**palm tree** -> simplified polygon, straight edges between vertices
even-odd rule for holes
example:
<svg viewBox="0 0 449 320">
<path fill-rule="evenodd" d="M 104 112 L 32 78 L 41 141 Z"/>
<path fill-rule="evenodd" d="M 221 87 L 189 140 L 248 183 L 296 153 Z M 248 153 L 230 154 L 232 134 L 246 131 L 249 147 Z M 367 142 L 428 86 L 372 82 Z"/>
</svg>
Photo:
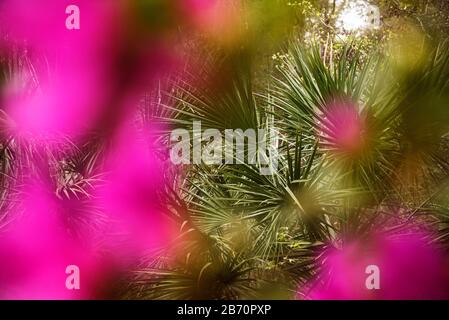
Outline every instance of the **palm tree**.
<svg viewBox="0 0 449 320">
<path fill-rule="evenodd" d="M 218 299 L 261 297 L 267 288 L 275 292 L 276 283 L 282 282 L 282 297 L 295 297 L 297 285 L 306 285 L 320 270 L 319 254 L 325 247 L 338 247 L 353 237 L 363 237 L 374 230 L 392 233 L 410 229 L 410 221 L 416 217 L 436 226 L 433 241 L 447 244 L 447 202 L 441 195 L 445 194 L 447 175 L 446 138 L 449 123 L 442 102 L 447 101 L 449 68 L 446 42 L 441 42 L 407 73 L 398 70 L 394 59 L 379 51 L 368 57 L 360 53 L 356 43 L 348 43 L 338 52 L 331 52 L 316 44 L 307 47 L 296 41 L 292 41 L 266 92 L 254 92 L 251 71 L 235 65 L 227 89 L 218 92 L 175 80 L 167 93 L 170 103 L 164 106 L 170 116 L 160 117 L 174 128 L 184 126 L 188 129 L 193 120 L 201 121 L 208 128 L 223 130 L 227 128 L 276 127 L 280 134 L 278 171 L 269 177 L 260 174 L 258 164 L 218 165 L 187 165 L 182 168 L 182 180 L 176 193 L 176 201 L 181 204 L 184 220 L 181 253 L 175 249 L 167 251 L 164 259 L 145 264 L 132 276 L 127 297 L 183 299 L 195 298 Z M 204 66 L 202 74 L 207 74 L 209 66 Z M 174 261 L 166 258 L 176 252 Z M 219 60 L 213 64 L 227 63 Z"/>
<path fill-rule="evenodd" d="M 251 53 L 243 48 L 231 53 L 216 52 L 192 64 L 196 70 L 173 75 L 146 96 L 135 123 L 143 133 L 148 123 L 159 122 L 164 130 L 156 135 L 166 145 L 154 152 L 166 162 L 170 142 L 167 136 L 171 129 L 182 127 L 192 132 L 192 121 L 201 121 L 203 129 L 218 129 L 222 133 L 227 129 L 276 129 L 279 137 L 277 170 L 271 175 L 261 175 L 262 159 L 258 156 L 255 163 L 220 164 L 214 165 L 196 164 L 165 168 L 165 186 L 158 191 L 158 204 L 177 224 L 181 234 L 164 249 L 132 266 L 120 284 L 120 297 L 146 299 L 209 299 L 294 298 L 298 286 L 304 287 L 321 271 L 320 253 L 328 247 L 342 247 L 351 237 L 363 238 L 375 229 L 391 234 L 410 229 L 411 222 L 417 219 L 433 227 L 433 236 L 428 241 L 439 243 L 447 249 L 449 238 L 447 135 L 449 131 L 449 114 L 445 108 L 448 100 L 449 56 L 447 43 L 435 39 L 412 65 L 404 70 L 396 59 L 380 50 L 368 57 L 360 52 L 357 42 L 347 43 L 339 50 L 328 50 L 316 43 L 308 46 L 293 39 L 287 46 L 280 65 L 266 74 L 268 86 L 259 86 L 253 70 Z M 67 139 L 56 148 L 45 148 L 45 144 L 16 136 L 10 128 L 14 124 L 5 110 L 0 110 L 0 229 L 7 228 L 16 193 L 21 192 L 25 169 L 50 180 L 71 232 L 80 238 L 80 225 L 101 229 L 108 222 L 101 209 L 91 201 L 96 189 L 101 187 L 103 171 L 101 160 L 109 142 L 94 132 L 81 145 Z M 9 81 L 11 68 L 25 68 L 26 77 L 21 83 L 35 90 L 39 83 L 26 56 L 14 56 L 2 62 L 3 79 Z M 212 81 L 217 75 L 224 76 L 224 81 Z"/>
</svg>

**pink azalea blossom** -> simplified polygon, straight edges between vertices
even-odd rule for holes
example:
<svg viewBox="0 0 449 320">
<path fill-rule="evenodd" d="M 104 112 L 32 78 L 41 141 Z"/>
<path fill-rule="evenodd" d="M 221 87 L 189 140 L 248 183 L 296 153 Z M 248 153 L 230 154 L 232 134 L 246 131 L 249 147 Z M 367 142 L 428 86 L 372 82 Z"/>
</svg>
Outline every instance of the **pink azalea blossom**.
<svg viewBox="0 0 449 320">
<path fill-rule="evenodd" d="M 1 284 L 0 299 L 82 299 L 93 298 L 105 279 L 106 271 L 92 249 L 69 235 L 62 219 L 61 212 L 58 208 L 58 200 L 44 184 L 35 182 L 30 182 L 25 189 L 12 222 L 0 235 L 0 280 Z M 69 290 L 66 286 L 66 279 L 70 275 L 66 273 L 66 267 L 74 265 L 80 268 L 80 290 Z"/>
<path fill-rule="evenodd" d="M 365 147 L 367 136 L 367 128 L 366 121 L 359 113 L 357 106 L 353 102 L 339 101 L 328 105 L 319 126 L 326 144 L 336 152 L 348 154 L 355 154 L 361 151 Z"/>
<path fill-rule="evenodd" d="M 297 292 L 304 293 L 306 298 L 322 300 L 375 299 L 448 299 L 449 282 L 448 263 L 441 252 L 434 246 L 423 243 L 423 235 L 409 235 L 394 239 L 377 235 L 363 241 L 359 239 L 346 244 L 340 249 L 335 248 L 328 250 L 322 254 L 321 263 L 322 269 L 308 289 L 302 288 Z M 375 266 L 379 268 L 379 289 L 368 289 L 366 282 L 371 273 L 368 266 Z"/>
<path fill-rule="evenodd" d="M 106 245 L 115 247 L 119 242 L 123 245 L 119 254 L 123 259 L 127 260 L 161 248 L 170 243 L 176 236 L 176 229 L 173 222 L 167 214 L 167 210 L 161 201 L 167 179 L 164 175 L 166 163 L 154 152 L 152 139 L 139 132 L 129 124 L 124 124 L 114 137 L 112 147 L 105 157 L 106 167 L 106 175 L 97 196 L 99 206 L 102 207 L 111 220 L 109 232 L 122 235 L 117 242 L 113 236 Z"/>
<path fill-rule="evenodd" d="M 114 53 L 118 48 L 118 40 L 123 32 L 119 29 L 120 0 L 112 6 L 110 1 L 95 1 L 81 0 L 76 3 L 80 7 L 82 24 L 80 30 L 67 30 L 65 22 L 67 15 L 65 9 L 72 2 L 53 0 L 34 1 L 16 0 L 6 0 L 1 5 L 1 18 L 5 24 L 8 37 L 26 45 L 30 54 L 30 63 L 36 72 L 34 76 L 40 86 L 33 92 L 18 92 L 14 88 L 6 89 L 5 108 L 14 120 L 19 133 L 34 134 L 62 133 L 67 134 L 78 134 L 93 124 L 106 104 L 113 88 L 111 81 Z M 37 58 L 45 54 L 45 59 Z M 13 96 L 7 93 L 14 92 Z"/>
</svg>

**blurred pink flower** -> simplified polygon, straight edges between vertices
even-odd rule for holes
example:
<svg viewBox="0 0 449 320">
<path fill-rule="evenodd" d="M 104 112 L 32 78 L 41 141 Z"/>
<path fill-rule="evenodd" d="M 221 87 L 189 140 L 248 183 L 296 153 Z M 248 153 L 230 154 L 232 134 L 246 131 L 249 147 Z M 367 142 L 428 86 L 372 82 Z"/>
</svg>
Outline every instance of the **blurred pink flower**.
<svg viewBox="0 0 449 320">
<path fill-rule="evenodd" d="M 13 124 L 14 134 L 35 139 L 41 135 L 70 138 L 76 143 L 77 138 L 94 130 L 102 135 L 106 141 L 112 140 L 105 159 L 106 166 L 99 174 L 107 173 L 102 189 L 96 190 L 94 203 L 103 209 L 109 227 L 82 241 L 69 237 L 61 212 L 69 211 L 69 205 L 56 198 L 52 184 L 32 180 L 25 183 L 24 192 L 17 200 L 23 206 L 11 214 L 16 220 L 3 234 L 0 243 L 0 298 L 72 299 L 96 298 L 98 288 L 104 286 L 109 273 L 122 271 L 148 251 L 156 249 L 172 240 L 174 234 L 171 222 L 164 214 L 164 209 L 158 201 L 158 194 L 164 187 L 164 165 L 149 147 L 147 137 L 142 137 L 128 121 L 136 116 L 138 98 L 143 90 L 151 89 L 157 78 L 163 75 L 176 60 L 170 52 L 170 43 L 155 38 L 148 38 L 130 22 L 130 11 L 126 1 L 93 0 L 80 0 L 74 3 L 80 7 L 81 30 L 66 30 L 66 8 L 73 1 L 57 0 L 5 0 L 0 3 L 0 18 L 10 39 L 26 44 L 30 64 L 33 68 L 38 84 L 34 91 L 8 87 L 3 90 L 5 109 Z M 65 286 L 67 265 L 78 265 L 81 273 L 81 290 L 68 291 Z M 98 252 L 94 238 L 103 240 L 101 249 L 108 252 L 106 259 Z M 43 140 L 44 149 L 51 148 L 48 141 Z M 48 169 L 49 163 L 42 163 L 43 169 Z M 7 48 L 11 43 L 2 43 Z"/>
<path fill-rule="evenodd" d="M 74 136 L 90 128 L 95 119 L 98 117 L 102 100 L 101 97 L 102 91 L 97 89 L 97 82 L 94 75 L 82 75 L 77 72 L 73 74 L 66 74 L 60 73 L 54 75 L 54 82 L 50 83 L 43 83 L 39 89 L 33 94 L 28 96 L 20 93 L 14 96 L 10 96 L 6 98 L 7 111 L 9 115 L 15 122 L 15 134 L 23 135 L 56 134 L 64 134 Z"/>
<path fill-rule="evenodd" d="M 350 154 L 356 154 L 364 149 L 367 138 L 367 127 L 365 119 L 360 115 L 357 107 L 354 103 L 346 101 L 337 101 L 326 106 L 326 110 L 322 120 L 320 122 L 319 128 L 322 133 L 324 142 L 336 152 Z"/>
<path fill-rule="evenodd" d="M 323 253 L 321 261 L 322 269 L 310 286 L 310 290 L 305 297 L 309 299 L 328 300 L 345 300 L 354 299 L 358 300 L 371 299 L 393 300 L 400 299 L 449 299 L 449 282 L 448 265 L 443 254 L 433 246 L 424 243 L 422 235 L 408 235 L 400 238 L 394 239 L 383 236 L 374 236 L 365 241 L 357 240 L 347 244 L 340 250 L 334 248 L 327 252 Z M 372 264 L 379 268 L 380 289 L 369 290 L 366 286 L 366 280 L 370 275 L 365 269 Z M 300 287 L 297 294 L 307 292 Z"/>
<path fill-rule="evenodd" d="M 164 175 L 166 163 L 155 153 L 152 138 L 144 136 L 129 124 L 123 124 L 114 137 L 111 148 L 105 158 L 107 174 L 97 196 L 99 204 L 111 220 L 109 232 L 115 235 L 120 234 L 120 238 L 110 237 L 107 245 L 114 247 L 121 244 L 119 256 L 125 262 L 159 249 L 170 243 L 176 235 L 176 229 L 174 224 L 167 214 L 167 209 L 162 199 L 167 179 Z"/>
<path fill-rule="evenodd" d="M 14 120 L 19 133 L 34 134 L 62 133 L 75 135 L 89 128 L 103 110 L 113 89 L 112 70 L 116 52 L 119 47 L 119 40 L 123 33 L 119 27 L 121 21 L 120 16 L 121 0 L 113 3 L 103 0 L 95 1 L 81 0 L 76 2 L 81 12 L 81 30 L 66 30 L 65 20 L 67 16 L 65 9 L 72 1 L 48 0 L 35 1 L 17 0 L 4 0 L 0 6 L 0 16 L 6 27 L 9 39 L 26 43 L 29 53 L 30 64 L 35 71 L 35 80 L 40 86 L 33 92 L 19 92 L 14 88 L 7 88 L 5 100 L 6 110 Z M 36 59 L 40 54 L 45 55 L 45 59 Z M 8 92 L 15 93 L 8 96 Z"/>
<path fill-rule="evenodd" d="M 80 9 L 81 30 L 67 30 L 65 24 L 66 14 L 65 9 L 72 1 L 50 0 L 35 1 L 21 0 L 5 0 L 0 6 L 0 17 L 5 23 L 9 38 L 25 41 L 30 53 L 28 57 L 34 70 L 38 88 L 33 92 L 26 92 L 8 87 L 3 90 L 6 111 L 14 121 L 16 133 L 36 135 L 67 135 L 72 138 L 76 138 L 92 129 L 104 128 L 116 125 L 123 113 L 133 112 L 136 108 L 128 109 L 125 101 L 131 96 L 136 96 L 154 85 L 159 76 L 163 76 L 177 60 L 172 51 L 169 41 L 141 33 L 132 22 L 130 6 L 126 1 L 91 0 L 82 0 L 75 2 Z M 45 59 L 33 58 L 44 54 Z"/>
<path fill-rule="evenodd" d="M 194 27 L 208 35 L 213 40 L 223 45 L 235 45 L 242 35 L 242 31 L 244 28 L 244 23 L 242 5 L 238 1 L 228 0 L 181 0 L 184 5 L 184 10 L 187 14 L 187 16 Z"/>
<path fill-rule="evenodd" d="M 106 172 L 100 186 L 96 186 L 92 199 L 95 208 L 100 208 L 107 224 L 84 233 L 76 226 L 76 232 L 84 235 L 82 239 L 76 238 L 68 232 L 69 228 L 66 215 L 71 214 L 71 206 L 76 206 L 76 202 L 68 204 L 57 197 L 49 177 L 39 175 L 24 182 L 17 201 L 20 205 L 12 212 L 13 222 L 0 236 L 0 298 L 11 299 L 89 299 L 102 297 L 100 291 L 108 286 L 108 281 L 136 263 L 140 258 L 157 257 L 155 251 L 162 248 L 174 240 L 177 233 L 175 225 L 167 215 L 167 211 L 160 197 L 164 190 L 166 178 L 163 174 L 167 164 L 155 153 L 156 144 L 151 137 L 155 133 L 147 132 L 148 136 L 140 132 L 124 118 L 114 133 L 104 160 L 105 166 L 100 173 Z M 68 265 L 75 265 L 80 268 L 81 278 L 81 290 L 68 290 L 65 286 L 67 275 L 65 271 Z M 46 172 L 48 164 L 44 161 L 36 164 L 39 171 Z M 82 219 L 89 225 L 95 217 L 92 211 L 92 216 L 88 215 Z M 35 176 L 36 172 L 30 170 L 25 176 Z"/>
<path fill-rule="evenodd" d="M 19 0 L 3 0 L 0 4 L 0 16 L 9 38 L 26 41 L 31 48 L 44 51 L 53 54 L 65 54 L 60 58 L 74 61 L 91 60 L 93 53 L 98 60 L 99 49 L 105 51 L 112 49 L 111 45 L 123 33 L 120 27 L 121 17 L 124 1 L 118 0 L 113 2 L 106 0 L 79 0 L 75 2 L 68 0 L 41 0 L 37 1 Z M 67 30 L 66 25 L 66 8 L 75 3 L 80 9 L 80 30 Z"/>
<path fill-rule="evenodd" d="M 25 189 L 20 201 L 20 207 L 17 211 L 11 224 L 0 236 L 0 299 L 84 299 L 93 298 L 105 279 L 102 265 L 92 250 L 69 236 L 65 225 L 58 209 L 57 200 L 53 193 L 41 183 L 31 182 Z M 67 290 L 66 285 L 66 267 L 73 264 L 80 268 L 80 290 Z"/>
<path fill-rule="evenodd" d="M 219 0 L 184 0 L 184 6 L 190 11 L 193 16 L 199 19 L 203 18 L 207 18 L 208 15 L 211 14 L 216 7 L 219 2 Z"/>
</svg>

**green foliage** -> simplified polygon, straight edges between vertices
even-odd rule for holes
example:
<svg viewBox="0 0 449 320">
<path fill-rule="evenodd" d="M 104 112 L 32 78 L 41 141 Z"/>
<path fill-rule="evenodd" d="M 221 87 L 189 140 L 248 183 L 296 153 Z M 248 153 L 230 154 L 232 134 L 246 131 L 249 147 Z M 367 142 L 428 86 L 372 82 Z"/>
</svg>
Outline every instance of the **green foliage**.
<svg viewBox="0 0 449 320">
<path fill-rule="evenodd" d="M 320 269 L 316 256 L 327 246 L 339 246 L 353 236 L 363 236 L 373 230 L 389 232 L 403 228 L 415 217 L 435 227 L 434 241 L 449 246 L 448 152 L 449 114 L 446 107 L 449 97 L 449 45 L 435 37 L 417 38 L 414 44 L 418 49 L 408 58 L 402 53 L 411 51 L 406 45 L 398 56 L 375 36 L 368 35 L 358 40 L 339 41 L 331 25 L 337 11 L 318 1 L 289 1 L 287 7 L 296 13 L 321 19 L 320 31 L 312 30 L 317 39 L 292 39 L 281 52 L 273 55 L 277 68 L 265 70 L 262 80 L 255 64 L 254 49 L 259 30 L 273 29 L 275 18 L 284 13 L 285 7 L 265 17 L 269 24 L 264 28 L 256 24 L 253 30 L 251 45 L 226 50 L 214 48 L 187 67 L 184 73 L 170 78 L 167 90 L 157 89 L 160 104 L 156 108 L 142 107 L 144 122 L 157 120 L 169 126 L 161 133 L 161 140 L 168 144 L 167 131 L 174 128 L 191 129 L 192 121 L 200 121 L 204 129 L 276 129 L 280 134 L 278 168 L 274 175 L 260 175 L 260 158 L 255 164 L 187 165 L 165 172 L 168 184 L 159 192 L 166 210 L 178 224 L 182 235 L 155 259 L 143 260 L 124 280 L 121 297 L 145 299 L 211 299 L 294 298 L 298 285 L 304 286 Z M 66 212 L 68 224 L 84 223 L 96 228 L 103 223 L 101 209 L 89 207 L 93 189 L 101 186 L 101 177 L 96 174 L 104 141 L 95 135 L 69 155 L 63 145 L 51 151 L 14 135 L 10 129 L 13 124 L 6 111 L 0 109 L 0 228 L 7 226 L 14 193 L 21 182 L 20 170 L 42 160 L 50 163 L 55 192 L 60 200 L 77 203 L 71 212 Z M 336 125 L 329 120 L 334 103 L 348 105 L 363 128 L 359 133 L 364 139 L 357 151 L 344 149 L 332 133 Z M 26 59 L 16 58 L 3 63 L 3 80 L 12 76 L 7 70 L 23 68 L 31 80 L 21 82 L 32 90 L 37 86 L 32 70 Z M 391 12 L 421 9 L 402 1 L 386 1 L 395 5 Z M 259 1 L 254 12 L 264 11 L 277 1 Z M 271 36 L 276 37 L 283 32 L 281 27 Z M 86 212 L 95 213 L 95 219 L 86 216 Z M 27 159 L 26 163 L 18 163 L 15 159 Z M 272 57 L 271 51 L 260 54 Z M 160 0 L 154 6 L 164 6 Z"/>
</svg>

